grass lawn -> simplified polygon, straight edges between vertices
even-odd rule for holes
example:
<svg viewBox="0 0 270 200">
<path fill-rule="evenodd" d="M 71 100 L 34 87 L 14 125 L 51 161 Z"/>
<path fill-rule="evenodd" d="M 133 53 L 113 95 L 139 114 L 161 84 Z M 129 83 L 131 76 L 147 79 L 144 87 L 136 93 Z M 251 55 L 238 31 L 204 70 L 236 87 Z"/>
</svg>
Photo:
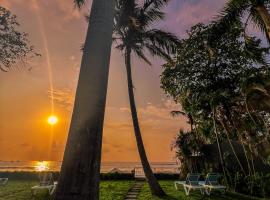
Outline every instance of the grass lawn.
<svg viewBox="0 0 270 200">
<path fill-rule="evenodd" d="M 224 195 L 219 192 L 216 192 L 212 195 L 210 197 L 206 196 L 202 196 L 200 192 L 198 191 L 191 191 L 190 196 L 186 196 L 183 189 L 178 191 L 174 188 L 174 182 L 172 181 L 160 181 L 160 183 L 162 187 L 168 195 L 168 196 L 169 197 L 163 198 L 152 197 L 149 188 L 147 184 L 145 184 L 139 196 L 139 200 L 211 200 L 209 199 L 216 200 L 256 200 L 259 198 L 253 198 L 242 195 L 231 193 L 227 193 Z"/>
<path fill-rule="evenodd" d="M 38 182 L 30 181 L 9 181 L 8 185 L 0 187 L 0 200 L 29 200 L 34 199 L 35 198 L 31 198 L 30 188 L 33 186 L 38 184 Z M 133 182 L 134 181 L 102 181 L 101 184 L 100 189 L 101 187 L 100 196 L 100 200 L 123 200 L 126 194 Z M 44 192 L 40 192 L 35 199 L 36 200 L 48 200 L 48 195 Z"/>
</svg>

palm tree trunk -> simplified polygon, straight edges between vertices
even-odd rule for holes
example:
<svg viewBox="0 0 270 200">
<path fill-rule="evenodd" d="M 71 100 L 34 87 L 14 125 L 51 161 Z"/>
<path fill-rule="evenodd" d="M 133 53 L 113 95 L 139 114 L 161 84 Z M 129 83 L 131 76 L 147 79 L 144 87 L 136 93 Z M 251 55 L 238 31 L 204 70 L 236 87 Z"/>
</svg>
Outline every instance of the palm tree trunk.
<svg viewBox="0 0 270 200">
<path fill-rule="evenodd" d="M 244 143 L 243 142 L 242 137 L 239 130 L 238 129 L 238 128 L 234 121 L 235 121 L 235 116 L 234 118 L 230 110 L 226 108 L 225 107 L 226 113 L 226 115 L 228 120 L 236 132 L 236 134 L 241 145 L 242 146 L 245 157 L 247 164 L 249 172 L 249 175 L 251 175 L 251 169 L 249 159 L 247 155 L 247 154 Z"/>
<path fill-rule="evenodd" d="M 215 109 L 212 108 L 212 117 L 214 129 L 214 131 L 216 138 L 218 150 L 220 158 L 220 160 L 224 176 L 226 183 L 227 185 L 228 183 L 228 181 L 225 168 L 225 163 L 223 155 L 223 153 L 219 140 L 217 130 L 215 115 Z"/>
<path fill-rule="evenodd" d="M 125 62 L 127 74 L 128 87 L 128 91 L 130 104 L 131 113 L 132 117 L 134 130 L 138 149 L 143 169 L 148 183 L 150 188 L 153 195 L 161 197 L 166 195 L 165 193 L 160 186 L 155 176 L 154 175 L 147 158 L 142 138 L 138 119 L 136 106 L 133 88 L 132 74 L 131 69 L 131 49 L 127 49 L 125 53 Z"/>
<path fill-rule="evenodd" d="M 220 120 L 219 120 L 225 131 L 227 138 L 228 141 L 232 151 L 233 151 L 233 153 L 240 167 L 244 174 L 246 174 L 244 169 L 236 153 L 231 141 L 229 137 L 229 132 L 228 128 L 222 120 L 221 118 Z"/>
<path fill-rule="evenodd" d="M 61 170 L 59 182 L 56 193 L 55 200 L 99 200 L 99 191 L 100 169 L 103 125 L 107 91 L 110 56 L 112 40 L 114 9 L 115 0 L 93 0 L 92 7 L 82 60 L 75 101 L 69 133 L 65 150 L 63 162 Z"/>
<path fill-rule="evenodd" d="M 255 7 L 255 8 L 262 19 L 266 28 L 266 35 L 268 39 L 269 42 L 270 40 L 270 16 L 266 7 L 264 6 L 266 5 L 260 4 L 256 6 Z"/>
</svg>

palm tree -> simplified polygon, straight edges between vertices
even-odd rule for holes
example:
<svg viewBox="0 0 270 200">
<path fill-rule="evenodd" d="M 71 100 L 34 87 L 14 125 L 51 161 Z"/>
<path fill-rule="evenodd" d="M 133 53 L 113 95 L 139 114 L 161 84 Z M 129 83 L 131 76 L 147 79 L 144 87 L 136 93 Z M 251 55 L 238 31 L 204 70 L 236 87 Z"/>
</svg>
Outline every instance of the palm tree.
<svg viewBox="0 0 270 200">
<path fill-rule="evenodd" d="M 246 15 L 248 12 L 248 16 L 246 20 L 245 27 L 251 22 L 256 26 L 260 28 L 262 32 L 264 32 L 268 41 L 270 42 L 270 15 L 268 11 L 270 4 L 270 0 L 229 0 L 225 7 L 222 11 L 219 19 L 215 22 L 218 26 L 215 27 L 219 27 L 217 28 L 223 27 L 226 29 L 232 27 L 236 23 L 240 22 Z"/>
<path fill-rule="evenodd" d="M 114 39 L 117 44 L 116 48 L 123 52 L 124 56 L 127 75 L 128 90 L 130 106 L 137 146 L 144 172 L 153 195 L 158 196 L 164 196 L 165 194 L 154 175 L 148 161 L 144 146 L 139 123 L 135 101 L 131 67 L 131 55 L 133 53 L 150 65 L 152 65 L 145 54 L 145 49 L 153 56 L 157 56 L 165 59 L 170 60 L 169 54 L 176 52 L 176 45 L 179 44 L 177 37 L 170 33 L 160 30 L 151 28 L 152 24 L 164 19 L 164 14 L 160 9 L 167 4 L 167 0 L 145 0 L 142 6 L 140 6 L 133 1 L 119 0 L 117 6 L 117 10 L 115 18 Z"/>
<path fill-rule="evenodd" d="M 55 200 L 99 200 L 99 184 L 102 138 L 103 126 L 105 107 L 110 57 L 112 39 L 114 10 L 115 4 L 114 0 L 93 0 L 91 14 L 83 53 L 80 73 L 72 118 L 62 166 L 61 171 L 59 184 L 56 193 Z M 85 0 L 76 0 L 75 3 L 80 8 L 85 2 Z"/>
<path fill-rule="evenodd" d="M 177 110 L 173 110 L 175 111 L 171 111 L 171 115 L 174 117 L 181 116 L 181 115 L 186 117 L 188 119 L 187 123 L 191 124 L 190 125 L 190 130 L 193 131 L 194 131 L 194 122 L 192 114 L 189 112 L 185 112 Z"/>
</svg>

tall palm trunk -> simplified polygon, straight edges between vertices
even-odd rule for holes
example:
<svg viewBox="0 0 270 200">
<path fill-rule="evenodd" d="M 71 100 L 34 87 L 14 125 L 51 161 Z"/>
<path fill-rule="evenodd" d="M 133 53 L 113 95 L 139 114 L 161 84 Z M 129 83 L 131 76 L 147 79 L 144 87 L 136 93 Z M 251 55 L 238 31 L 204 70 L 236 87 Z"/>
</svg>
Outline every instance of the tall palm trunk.
<svg viewBox="0 0 270 200">
<path fill-rule="evenodd" d="M 266 28 L 266 35 L 268 39 L 269 42 L 270 40 L 270 16 L 266 7 L 264 6 L 266 5 L 260 4 L 256 6 L 255 7 L 255 8 L 262 19 Z"/>
<path fill-rule="evenodd" d="M 246 151 L 245 146 L 243 142 L 242 137 L 240 131 L 235 123 L 235 118 L 231 112 L 228 108 L 225 108 L 226 112 L 226 116 L 229 122 L 236 132 L 237 137 L 240 142 L 241 146 L 242 146 L 245 157 L 247 164 L 249 172 L 249 175 L 251 175 L 251 169 L 249 159 Z"/>
<path fill-rule="evenodd" d="M 229 130 L 227 126 L 225 124 L 221 118 L 219 121 L 222 126 L 223 127 L 226 134 L 227 139 L 231 149 L 241 169 L 245 175 L 246 175 L 245 171 L 238 157 L 238 155 L 237 155 L 232 143 L 230 138 L 229 135 Z"/>
<path fill-rule="evenodd" d="M 113 27 L 114 7 L 114 0 L 94 0 L 92 6 L 91 14 L 86 39 L 85 46 L 83 52 L 81 67 L 77 89 L 74 108 L 66 147 L 59 182 L 56 193 L 55 200 L 99 200 L 99 194 L 100 167 L 101 155 L 102 137 L 108 78 Z"/>
<path fill-rule="evenodd" d="M 222 168 L 224 176 L 226 183 L 227 185 L 228 183 L 228 181 L 225 168 L 225 163 L 222 149 L 219 141 L 217 129 L 216 122 L 216 116 L 215 112 L 216 113 L 214 108 L 212 108 L 212 116 L 214 131 L 216 139 L 219 155 Z"/>
<path fill-rule="evenodd" d="M 133 88 L 132 74 L 131 69 L 131 50 L 127 49 L 125 53 L 125 62 L 127 75 L 128 87 L 128 92 L 129 96 L 130 106 L 132 117 L 134 130 L 138 149 L 143 169 L 147 180 L 153 195 L 161 197 L 166 195 L 165 193 L 160 186 L 155 176 L 154 175 L 147 158 L 142 138 L 138 119 L 136 106 Z"/>
</svg>

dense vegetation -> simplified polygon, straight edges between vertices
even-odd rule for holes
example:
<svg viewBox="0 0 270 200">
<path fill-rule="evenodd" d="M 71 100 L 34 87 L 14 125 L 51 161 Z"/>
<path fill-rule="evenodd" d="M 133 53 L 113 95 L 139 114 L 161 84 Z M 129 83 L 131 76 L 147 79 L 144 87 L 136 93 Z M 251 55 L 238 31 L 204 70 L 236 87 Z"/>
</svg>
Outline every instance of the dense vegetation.
<svg viewBox="0 0 270 200">
<path fill-rule="evenodd" d="M 245 185 L 250 193 L 260 196 L 265 196 L 269 191 L 266 185 L 259 193 L 255 188 L 258 187 L 256 180 L 261 180 L 261 174 L 257 171 L 254 160 L 259 159 L 266 164 L 270 159 L 269 145 L 270 139 L 269 135 L 270 119 L 269 111 L 270 89 L 269 85 L 270 81 L 270 68 L 266 59 L 269 48 L 265 48 L 261 47 L 261 41 L 253 37 L 247 37 L 241 26 L 237 26 L 224 33 L 221 38 L 213 30 L 213 26 L 208 26 L 199 24 L 192 27 L 188 34 L 188 39 L 181 39 L 181 44 L 173 62 L 170 62 L 165 65 L 161 78 L 162 87 L 166 93 L 182 106 L 182 111 L 172 111 L 173 115 L 181 114 L 187 116 L 190 126 L 190 130 L 185 132 L 181 130 L 174 143 L 177 155 L 182 164 L 182 172 L 186 171 L 218 170 L 224 174 L 224 180 L 232 189 L 236 181 L 239 182 L 243 181 L 235 178 L 236 173 L 242 174 L 237 178 L 243 177 Z M 210 162 L 199 164 L 195 161 L 208 156 L 203 155 L 203 147 L 208 144 L 216 144 L 219 155 L 217 165 L 213 165 L 209 166 Z M 245 162 L 241 159 L 239 153 L 236 149 L 238 146 L 242 146 Z M 237 167 L 230 169 L 230 159 L 236 160 Z M 223 147 L 224 141 L 229 147 L 229 151 L 225 151 Z M 204 165 L 208 164 L 208 168 Z"/>
</svg>

